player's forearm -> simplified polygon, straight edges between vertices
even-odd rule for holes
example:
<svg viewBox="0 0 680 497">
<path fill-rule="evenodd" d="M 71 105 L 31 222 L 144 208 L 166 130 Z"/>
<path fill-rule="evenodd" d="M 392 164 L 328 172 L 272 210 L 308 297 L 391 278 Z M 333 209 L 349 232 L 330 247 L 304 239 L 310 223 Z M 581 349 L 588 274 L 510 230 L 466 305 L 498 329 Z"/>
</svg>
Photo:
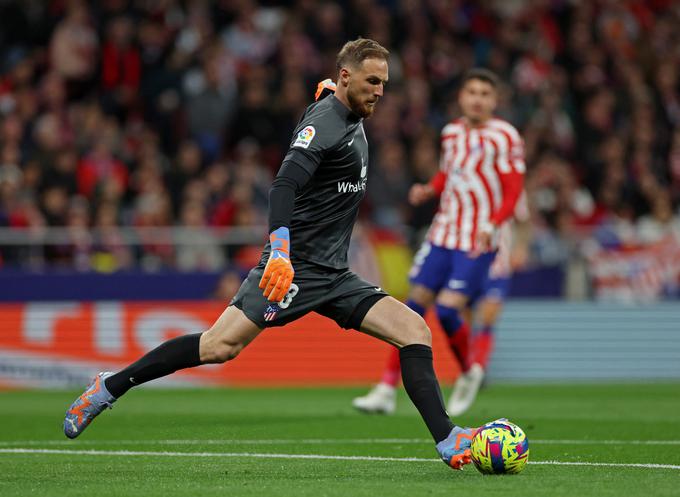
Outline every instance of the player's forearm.
<svg viewBox="0 0 680 497">
<path fill-rule="evenodd" d="M 301 168 L 290 162 L 284 162 L 271 188 L 269 198 L 269 229 L 270 253 L 259 283 L 259 288 L 263 290 L 263 295 L 271 302 L 281 302 L 289 290 L 295 273 L 290 259 L 291 255 L 291 249 L 289 227 L 292 219 L 296 194 L 309 180 L 308 174 Z"/>
<path fill-rule="evenodd" d="M 518 200 L 522 192 L 523 180 L 523 175 L 517 172 L 512 172 L 501 175 L 501 184 L 503 197 L 503 201 L 499 209 L 494 212 L 490 220 L 493 225 L 498 226 L 510 218 L 513 214 Z"/>
<path fill-rule="evenodd" d="M 269 234 L 281 227 L 289 227 L 291 222 L 294 205 L 296 191 L 295 184 L 289 180 L 284 178 L 277 178 L 272 185 L 269 195 Z"/>
</svg>

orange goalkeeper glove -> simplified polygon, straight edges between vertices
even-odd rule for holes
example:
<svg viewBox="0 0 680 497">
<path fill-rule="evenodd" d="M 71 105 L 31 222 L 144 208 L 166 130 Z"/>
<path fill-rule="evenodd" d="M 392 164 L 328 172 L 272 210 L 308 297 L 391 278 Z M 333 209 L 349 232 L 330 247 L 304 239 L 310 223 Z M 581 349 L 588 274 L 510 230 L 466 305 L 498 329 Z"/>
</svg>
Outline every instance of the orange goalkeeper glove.
<svg viewBox="0 0 680 497">
<path fill-rule="evenodd" d="M 336 92 L 336 84 L 330 79 L 326 79 L 318 83 L 317 88 L 315 95 L 315 101 L 317 101 L 332 93 Z"/>
<path fill-rule="evenodd" d="M 287 294 L 292 282 L 294 275 L 294 270 L 291 263 L 289 251 L 290 243 L 289 230 L 285 227 L 281 227 L 270 233 L 270 238 L 271 252 L 258 287 L 263 290 L 263 294 L 270 302 L 280 302 Z"/>
</svg>

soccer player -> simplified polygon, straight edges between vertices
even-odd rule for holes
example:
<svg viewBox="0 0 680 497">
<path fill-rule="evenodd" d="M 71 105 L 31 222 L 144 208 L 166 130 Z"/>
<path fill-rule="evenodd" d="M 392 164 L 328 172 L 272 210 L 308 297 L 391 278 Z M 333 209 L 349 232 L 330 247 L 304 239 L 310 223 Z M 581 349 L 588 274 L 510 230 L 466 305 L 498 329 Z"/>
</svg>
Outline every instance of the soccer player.
<svg viewBox="0 0 680 497">
<path fill-rule="evenodd" d="M 462 315 L 471 298 L 480 292 L 496 255 L 500 226 L 511 217 L 522 189 L 524 169 L 523 144 L 518 131 L 507 122 L 492 116 L 497 103 L 499 81 L 493 72 L 478 68 L 469 70 L 463 77 L 458 97 L 462 117 L 446 125 L 441 132 L 440 172 L 427 184 L 415 184 L 409 193 L 409 201 L 416 206 L 438 195 L 440 204 L 425 241 L 416 255 L 410 274 L 411 287 L 407 306 L 423 317 L 428 306 L 435 305 L 437 316 L 448 338 L 449 346 L 459 362 L 462 372 L 455 384 L 453 393 L 447 405 L 448 413 L 454 416 L 464 413 L 473 403 L 485 373 L 481 365 L 470 360 L 470 327 Z M 394 412 L 396 395 L 395 389 L 399 379 L 399 358 L 392 353 L 381 381 L 367 395 L 354 399 L 353 406 L 363 412 Z"/>
<path fill-rule="evenodd" d="M 333 319 L 343 328 L 359 330 L 398 347 L 405 389 L 421 415 L 436 444 L 436 449 L 444 462 L 456 470 L 470 462 L 469 448 L 474 429 L 455 426 L 447 415 L 432 364 L 431 334 L 423 319 L 403 304 L 349 271 L 347 255 L 350 236 L 366 186 L 368 162 L 368 145 L 362 120 L 371 116 L 388 80 L 388 51 L 372 40 L 360 38 L 345 44 L 337 56 L 337 89 L 335 93 L 309 106 L 299 122 L 288 151 L 270 191 L 269 221 L 270 237 L 259 264 L 252 270 L 225 311 L 207 332 L 178 337 L 162 344 L 118 373 L 102 372 L 68 410 L 64 422 L 64 432 L 68 438 L 77 438 L 95 417 L 133 387 L 182 369 L 232 360 L 265 328 L 283 325 L 313 311 Z"/>
<path fill-rule="evenodd" d="M 470 348 L 471 363 L 480 365 L 485 372 L 494 348 L 495 338 L 494 328 L 502 312 L 504 301 L 508 291 L 513 270 L 519 266 L 523 266 L 526 258 L 530 236 L 530 226 L 526 204 L 526 196 L 522 195 L 516 206 L 514 219 L 505 222 L 499 230 L 499 245 L 497 254 L 486 278 L 483 278 L 478 292 L 471 296 L 463 313 L 463 318 L 473 329 Z M 392 414 L 396 409 L 396 394 L 400 373 L 399 355 L 391 351 L 380 382 L 366 396 L 358 397 L 353 401 L 354 407 L 363 412 L 385 414 Z M 456 402 L 462 402 L 452 396 L 448 403 L 452 405 L 449 410 L 456 410 Z"/>
</svg>

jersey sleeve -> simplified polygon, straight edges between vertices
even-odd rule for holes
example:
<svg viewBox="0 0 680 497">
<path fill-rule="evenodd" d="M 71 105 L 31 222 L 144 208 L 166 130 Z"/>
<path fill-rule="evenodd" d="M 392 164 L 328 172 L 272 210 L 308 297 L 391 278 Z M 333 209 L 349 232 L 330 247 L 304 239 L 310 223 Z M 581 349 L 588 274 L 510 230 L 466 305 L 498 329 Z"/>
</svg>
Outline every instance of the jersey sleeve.
<svg viewBox="0 0 680 497">
<path fill-rule="evenodd" d="M 491 215 L 491 222 L 497 225 L 499 225 L 508 219 L 513 215 L 517 201 L 522 191 L 523 187 L 524 174 L 526 168 L 524 158 L 524 146 L 522 138 L 516 130 L 509 125 L 507 129 L 502 129 L 501 133 L 503 137 L 500 141 L 500 146 L 497 147 L 495 164 L 500 180 L 502 192 L 502 202 L 498 209 Z"/>
<path fill-rule="evenodd" d="M 297 126 L 287 153 L 282 163 L 291 162 L 304 169 L 312 177 L 327 152 L 336 146 L 342 134 L 330 112 L 313 113 L 308 110 Z"/>
<path fill-rule="evenodd" d="M 289 227 L 293 213 L 295 198 L 296 194 L 305 186 L 310 179 L 308 172 L 292 162 L 284 162 L 277 175 L 272 185 L 269 195 L 269 234 L 280 227 Z"/>
<path fill-rule="evenodd" d="M 447 174 L 440 170 L 435 175 L 430 181 L 429 184 L 437 196 L 441 196 L 441 195 L 444 190 L 446 184 L 447 178 Z"/>
</svg>

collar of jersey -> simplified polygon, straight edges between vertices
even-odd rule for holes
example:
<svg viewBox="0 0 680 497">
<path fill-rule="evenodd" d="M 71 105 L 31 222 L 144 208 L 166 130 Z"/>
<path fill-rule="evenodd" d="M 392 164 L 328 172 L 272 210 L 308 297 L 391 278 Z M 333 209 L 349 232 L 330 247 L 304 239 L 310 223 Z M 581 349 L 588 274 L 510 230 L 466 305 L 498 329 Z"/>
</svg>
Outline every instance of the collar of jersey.
<svg viewBox="0 0 680 497">
<path fill-rule="evenodd" d="M 361 117 L 356 114 L 349 109 L 333 95 L 330 95 L 326 98 L 331 99 L 332 104 L 334 108 L 343 119 L 350 121 L 357 122 L 361 120 Z"/>
</svg>

